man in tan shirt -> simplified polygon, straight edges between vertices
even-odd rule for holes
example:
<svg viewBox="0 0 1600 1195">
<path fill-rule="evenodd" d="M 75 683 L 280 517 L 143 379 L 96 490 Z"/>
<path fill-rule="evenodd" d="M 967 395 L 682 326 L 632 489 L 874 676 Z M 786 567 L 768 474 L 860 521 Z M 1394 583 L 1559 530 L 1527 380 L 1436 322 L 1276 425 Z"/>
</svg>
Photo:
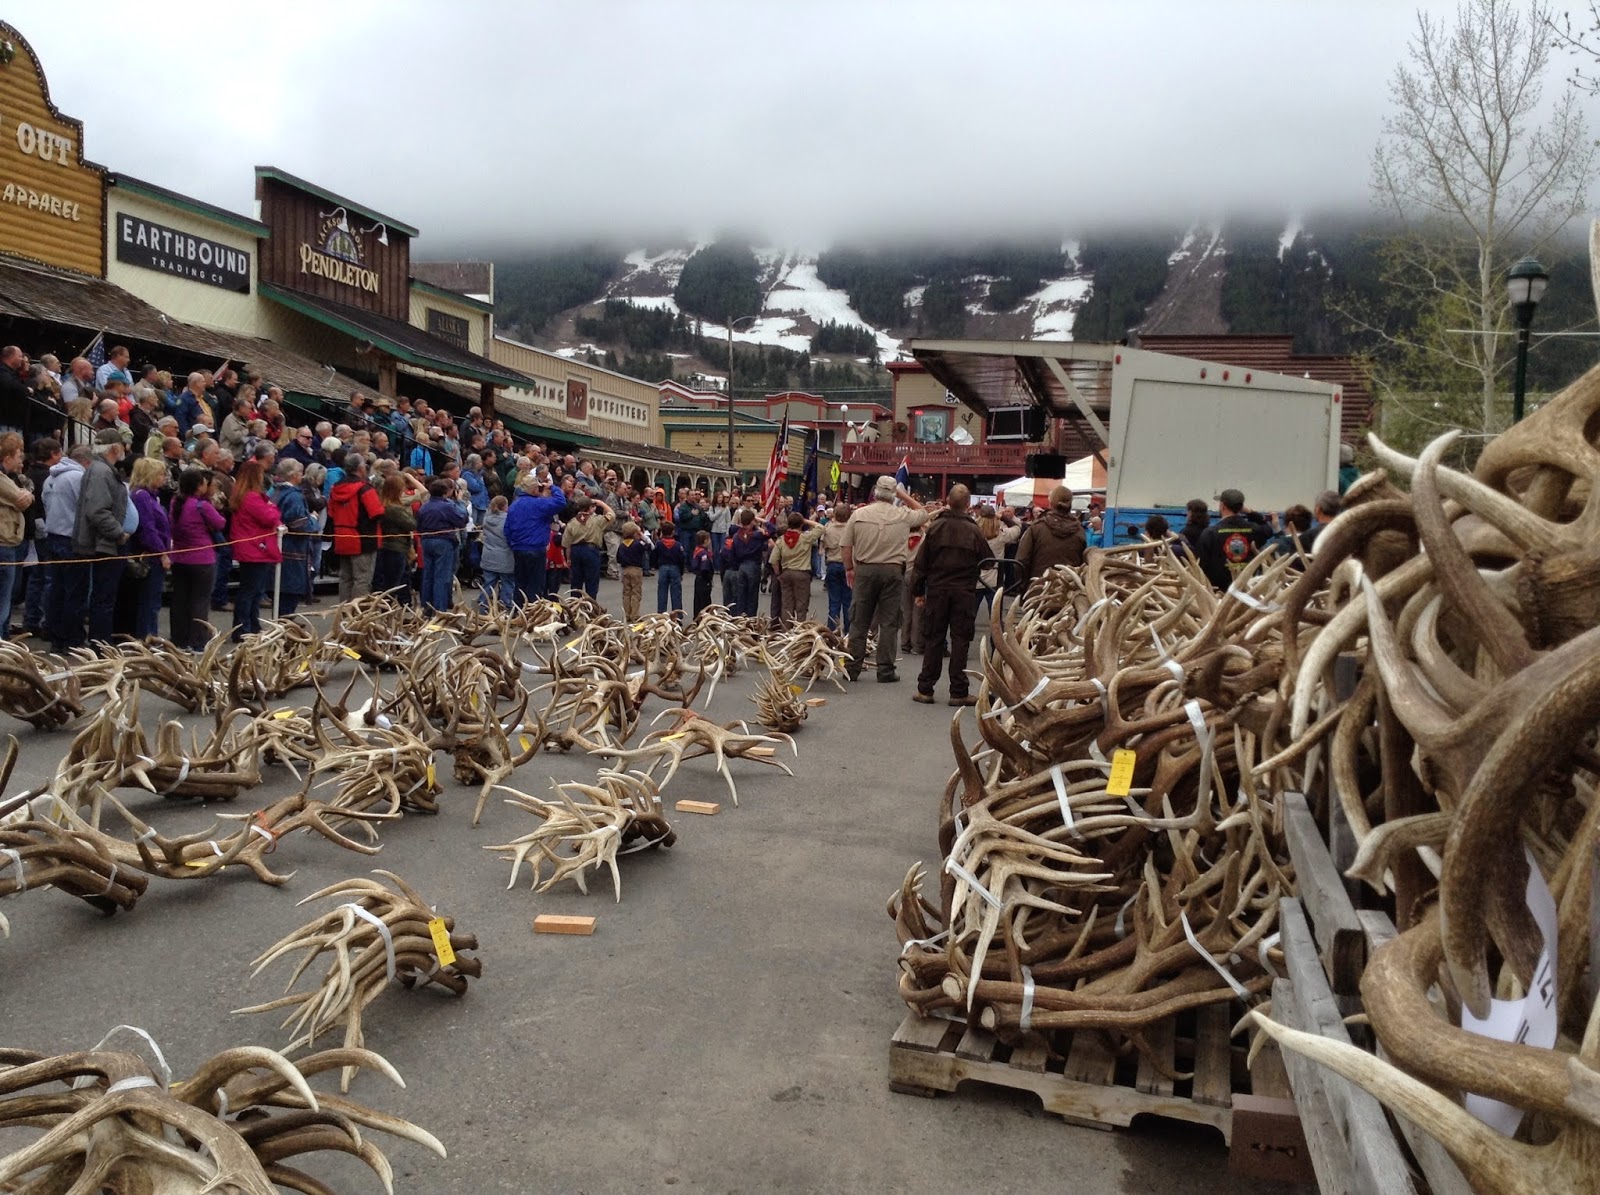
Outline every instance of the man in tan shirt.
<svg viewBox="0 0 1600 1195">
<path fill-rule="evenodd" d="M 881 684 L 899 681 L 894 665 L 904 594 L 904 570 L 908 555 L 908 532 L 923 525 L 929 517 L 922 504 L 897 484 L 893 476 L 879 476 L 873 491 L 873 501 L 855 510 L 844 528 L 843 551 L 847 582 L 854 591 L 849 640 L 850 658 L 846 675 L 857 681 L 864 665 L 867 636 L 875 617 L 878 623 L 877 678 Z M 897 495 L 907 505 L 894 506 Z"/>
<path fill-rule="evenodd" d="M 605 536 L 614 521 L 612 509 L 604 502 L 584 495 L 574 499 L 575 517 L 568 521 L 563 530 L 562 545 L 570 554 L 570 584 L 573 589 L 581 588 L 592 598 L 597 598 Z M 601 512 L 596 515 L 590 506 L 597 508 Z"/>
<path fill-rule="evenodd" d="M 769 559 L 781 590 L 782 623 L 788 625 L 807 620 L 809 613 L 812 549 L 822 533 L 821 525 L 792 510 L 787 517 L 787 530 L 773 540 Z"/>
</svg>

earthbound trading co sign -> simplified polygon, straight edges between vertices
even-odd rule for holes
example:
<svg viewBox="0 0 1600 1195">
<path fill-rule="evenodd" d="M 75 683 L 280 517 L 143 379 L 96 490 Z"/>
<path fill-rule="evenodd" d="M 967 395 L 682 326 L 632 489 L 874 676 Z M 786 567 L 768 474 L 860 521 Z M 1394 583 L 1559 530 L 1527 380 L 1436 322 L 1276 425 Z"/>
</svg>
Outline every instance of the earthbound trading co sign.
<svg viewBox="0 0 1600 1195">
<path fill-rule="evenodd" d="M 118 215 L 116 253 L 119 261 L 185 278 L 238 293 L 250 293 L 250 255 L 247 251 L 124 213 Z"/>
</svg>

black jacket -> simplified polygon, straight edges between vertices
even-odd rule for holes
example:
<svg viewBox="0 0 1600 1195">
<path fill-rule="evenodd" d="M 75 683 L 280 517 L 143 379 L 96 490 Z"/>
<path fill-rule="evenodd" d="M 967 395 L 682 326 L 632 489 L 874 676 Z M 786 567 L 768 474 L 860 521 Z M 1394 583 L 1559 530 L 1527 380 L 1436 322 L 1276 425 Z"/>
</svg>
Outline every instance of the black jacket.
<svg viewBox="0 0 1600 1195">
<path fill-rule="evenodd" d="M 976 591 L 979 578 L 979 562 L 990 555 L 989 544 L 970 515 L 947 510 L 937 515 L 926 527 L 913 564 L 913 595 L 922 597 L 930 590 L 950 589 Z"/>
<path fill-rule="evenodd" d="M 1202 570 L 1216 589 L 1225 590 L 1230 587 L 1233 575 L 1247 564 L 1265 545 L 1270 536 L 1269 528 L 1261 514 L 1241 513 L 1227 516 L 1201 533 L 1197 546 L 1197 559 Z"/>
</svg>

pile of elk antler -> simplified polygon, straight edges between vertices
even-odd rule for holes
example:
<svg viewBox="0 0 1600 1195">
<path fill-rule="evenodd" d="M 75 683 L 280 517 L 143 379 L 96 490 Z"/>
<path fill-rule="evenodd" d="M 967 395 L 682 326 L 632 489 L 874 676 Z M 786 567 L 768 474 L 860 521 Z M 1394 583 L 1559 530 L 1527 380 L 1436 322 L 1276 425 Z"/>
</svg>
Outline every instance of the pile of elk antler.
<svg viewBox="0 0 1600 1195">
<path fill-rule="evenodd" d="M 1191 563 L 1160 546 L 1092 552 L 1083 570 L 1056 570 L 1031 589 L 1011 622 L 996 606 L 979 694 L 978 745 L 967 746 L 959 716 L 951 725 L 957 768 L 941 804 L 939 838 L 943 861 L 938 905 L 923 898 L 921 867 L 914 867 L 889 904 L 901 942 L 901 994 L 915 1010 L 959 1017 L 1013 1039 L 1022 1031 L 1101 1030 L 1119 1050 L 1138 1050 L 1163 1071 L 1171 1064 L 1147 1045 L 1146 1030 L 1185 1009 L 1257 996 L 1269 989 L 1278 898 L 1292 892 L 1278 794 L 1300 784 L 1293 760 L 1265 761 L 1265 746 L 1278 738 L 1287 707 L 1275 693 L 1283 663 L 1281 604 L 1298 560 L 1260 556 L 1218 596 Z"/>
<path fill-rule="evenodd" d="M 270 1195 L 282 1188 L 311 1192 L 332 1190 L 299 1167 L 301 1155 L 330 1150 L 358 1157 L 392 1191 L 392 1170 L 386 1157 L 362 1130 L 377 1130 L 421 1145 L 444 1157 L 445 1149 L 434 1136 L 410 1122 L 338 1096 L 314 1092 L 306 1079 L 333 1068 L 372 1068 L 402 1086 L 399 1074 L 379 1055 L 360 1049 L 327 1050 L 293 1062 L 270 1050 L 253 1047 L 231 1048 L 204 1062 L 191 1078 L 174 1081 L 164 1058 L 152 1041 L 153 1066 L 135 1053 L 106 1048 L 118 1033 L 144 1033 L 122 1025 L 92 1050 L 52 1056 L 16 1049 L 0 1049 L 0 1130 L 33 1130 L 37 1136 L 0 1159 L 0 1190 L 154 1192 L 193 1195 L 210 1190 Z"/>
<path fill-rule="evenodd" d="M 1600 1190 L 1600 1033 L 1591 956 L 1593 879 L 1600 822 L 1596 736 L 1600 698 L 1600 370 L 1593 370 L 1526 420 L 1489 442 L 1470 476 L 1439 464 L 1455 434 L 1440 437 L 1414 461 L 1372 442 L 1385 471 L 1358 482 L 1367 497 L 1322 533 L 1311 568 L 1288 600 L 1291 611 L 1322 585 L 1342 599 L 1328 625 L 1285 645 L 1294 666 L 1283 687 L 1293 702 L 1290 736 L 1327 745 L 1334 794 L 1360 845 L 1351 874 L 1392 898 L 1399 935 L 1374 953 L 1360 984 L 1367 1016 L 1390 1061 L 1256 1018 L 1268 1034 L 1347 1076 L 1439 1139 L 1477 1190 L 1513 1192 Z M 1533 1005 L 1553 997 L 1554 1044 L 1504 1042 L 1460 1028 L 1465 1009 L 1482 1018 L 1493 1001 L 1531 994 Z M 1515 1139 L 1476 1119 L 1460 1101 L 1469 1092 L 1508 1104 L 1523 1126 Z M 1363 656 L 1363 673 L 1354 694 L 1341 703 L 1331 697 L 1331 662 L 1343 651 Z M 1548 941 L 1529 907 L 1530 867 L 1554 900 L 1556 941 Z"/>
</svg>

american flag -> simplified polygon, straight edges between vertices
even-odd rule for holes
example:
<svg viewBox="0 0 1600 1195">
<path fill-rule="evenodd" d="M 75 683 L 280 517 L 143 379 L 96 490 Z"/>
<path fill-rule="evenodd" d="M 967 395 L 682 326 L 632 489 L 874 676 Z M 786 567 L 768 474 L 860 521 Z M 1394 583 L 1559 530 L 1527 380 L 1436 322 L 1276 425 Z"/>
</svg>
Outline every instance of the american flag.
<svg viewBox="0 0 1600 1195">
<path fill-rule="evenodd" d="M 903 456 L 894 476 L 897 486 L 909 492 L 910 488 L 909 455 L 908 453 Z M 895 504 L 900 504 L 898 497 Z"/>
<path fill-rule="evenodd" d="M 96 370 L 106 363 L 107 355 L 104 340 L 104 332 L 100 331 L 82 354 Z"/>
<path fill-rule="evenodd" d="M 775 515 L 781 495 L 781 488 L 788 475 L 789 459 L 788 434 L 789 421 L 786 411 L 769 460 L 769 464 L 761 487 L 762 503 L 762 519 L 769 522 Z"/>
</svg>

